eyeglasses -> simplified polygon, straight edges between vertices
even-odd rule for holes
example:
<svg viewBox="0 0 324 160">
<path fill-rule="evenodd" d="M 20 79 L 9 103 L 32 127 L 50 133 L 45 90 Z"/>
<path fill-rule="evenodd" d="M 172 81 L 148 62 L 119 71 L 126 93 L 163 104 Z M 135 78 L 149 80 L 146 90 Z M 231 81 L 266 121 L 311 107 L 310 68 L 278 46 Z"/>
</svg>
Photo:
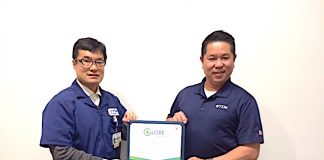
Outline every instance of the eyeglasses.
<svg viewBox="0 0 324 160">
<path fill-rule="evenodd" d="M 74 59 L 77 61 L 81 63 L 84 67 L 89 68 L 94 64 L 98 67 L 104 67 L 106 65 L 106 61 L 102 60 L 96 60 L 94 61 L 90 59 Z"/>
</svg>

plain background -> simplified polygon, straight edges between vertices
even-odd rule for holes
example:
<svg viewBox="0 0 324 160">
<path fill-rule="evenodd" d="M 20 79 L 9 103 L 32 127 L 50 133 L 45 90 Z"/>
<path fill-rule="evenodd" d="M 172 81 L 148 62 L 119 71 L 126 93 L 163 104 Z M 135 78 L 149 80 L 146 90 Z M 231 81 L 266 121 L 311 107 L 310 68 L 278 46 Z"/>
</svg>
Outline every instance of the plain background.
<svg viewBox="0 0 324 160">
<path fill-rule="evenodd" d="M 253 94 L 258 101 L 264 128 L 265 142 L 261 149 L 259 160 L 296 160 L 323 159 L 324 143 L 324 93 L 324 0 L 230 0 L 226 1 L 212 0 L 122 0 L 118 1 L 102 0 L 0 0 L 0 75 L 1 79 L 0 120 L 0 160 L 15 159 L 43 160 L 51 159 L 49 150 L 39 147 L 41 131 L 41 114 L 46 104 L 56 93 L 70 85 L 76 76 L 72 67 L 72 47 L 77 38 L 92 36 L 107 44 L 108 60 L 105 77 L 101 86 L 119 96 L 125 106 L 136 111 L 140 120 L 164 120 L 177 93 L 186 86 L 200 82 L 204 76 L 199 59 L 201 43 L 206 36 L 213 31 L 221 29 L 231 33 L 236 39 L 238 56 L 235 65 L 232 80 Z"/>
</svg>

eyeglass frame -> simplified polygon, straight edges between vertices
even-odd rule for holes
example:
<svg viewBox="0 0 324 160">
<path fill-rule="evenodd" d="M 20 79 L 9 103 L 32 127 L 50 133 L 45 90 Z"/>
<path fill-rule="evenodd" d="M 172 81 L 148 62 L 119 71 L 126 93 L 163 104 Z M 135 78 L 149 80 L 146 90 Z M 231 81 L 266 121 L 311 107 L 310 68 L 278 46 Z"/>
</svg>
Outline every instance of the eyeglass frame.
<svg viewBox="0 0 324 160">
<path fill-rule="evenodd" d="M 83 67 L 89 68 L 93 66 L 92 65 L 96 64 L 94 65 L 97 67 L 104 67 L 106 65 L 106 61 L 104 60 L 93 60 L 85 58 L 81 58 L 83 59 L 73 59 L 77 62 L 80 62 L 81 63 Z M 85 63 L 84 65 L 84 60 L 88 60 L 89 61 L 89 65 L 88 67 Z M 103 64 L 100 64 L 101 61 Z M 91 64 L 90 62 L 91 60 Z M 87 61 L 86 63 L 88 63 Z"/>
</svg>

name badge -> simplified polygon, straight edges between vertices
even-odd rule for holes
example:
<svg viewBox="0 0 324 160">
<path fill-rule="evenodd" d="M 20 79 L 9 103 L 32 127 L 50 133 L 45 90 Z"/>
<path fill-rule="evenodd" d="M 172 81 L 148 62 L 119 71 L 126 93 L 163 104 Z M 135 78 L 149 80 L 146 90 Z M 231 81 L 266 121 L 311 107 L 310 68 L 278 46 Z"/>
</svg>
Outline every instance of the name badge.
<svg viewBox="0 0 324 160">
<path fill-rule="evenodd" d="M 108 114 L 111 116 L 119 116 L 119 112 L 118 112 L 117 108 L 108 108 Z"/>
<path fill-rule="evenodd" d="M 113 147 L 116 148 L 120 146 L 121 140 L 121 132 L 116 132 L 118 133 L 114 133 L 112 136 Z"/>
</svg>

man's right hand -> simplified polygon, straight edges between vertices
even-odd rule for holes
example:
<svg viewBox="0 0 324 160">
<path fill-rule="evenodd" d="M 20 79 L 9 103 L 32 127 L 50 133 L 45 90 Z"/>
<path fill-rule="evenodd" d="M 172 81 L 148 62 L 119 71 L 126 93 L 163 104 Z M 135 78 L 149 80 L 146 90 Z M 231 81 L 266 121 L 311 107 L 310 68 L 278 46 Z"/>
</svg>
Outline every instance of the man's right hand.
<svg viewBox="0 0 324 160">
<path fill-rule="evenodd" d="M 125 113 L 123 118 L 122 119 L 123 122 L 129 122 L 131 120 L 136 120 L 137 118 L 137 116 L 134 111 L 126 111 L 126 113 Z"/>
<path fill-rule="evenodd" d="M 185 114 L 181 111 L 177 112 L 176 112 L 173 117 L 167 118 L 167 121 L 172 121 L 183 122 L 185 125 L 188 121 L 188 119 Z"/>
</svg>

